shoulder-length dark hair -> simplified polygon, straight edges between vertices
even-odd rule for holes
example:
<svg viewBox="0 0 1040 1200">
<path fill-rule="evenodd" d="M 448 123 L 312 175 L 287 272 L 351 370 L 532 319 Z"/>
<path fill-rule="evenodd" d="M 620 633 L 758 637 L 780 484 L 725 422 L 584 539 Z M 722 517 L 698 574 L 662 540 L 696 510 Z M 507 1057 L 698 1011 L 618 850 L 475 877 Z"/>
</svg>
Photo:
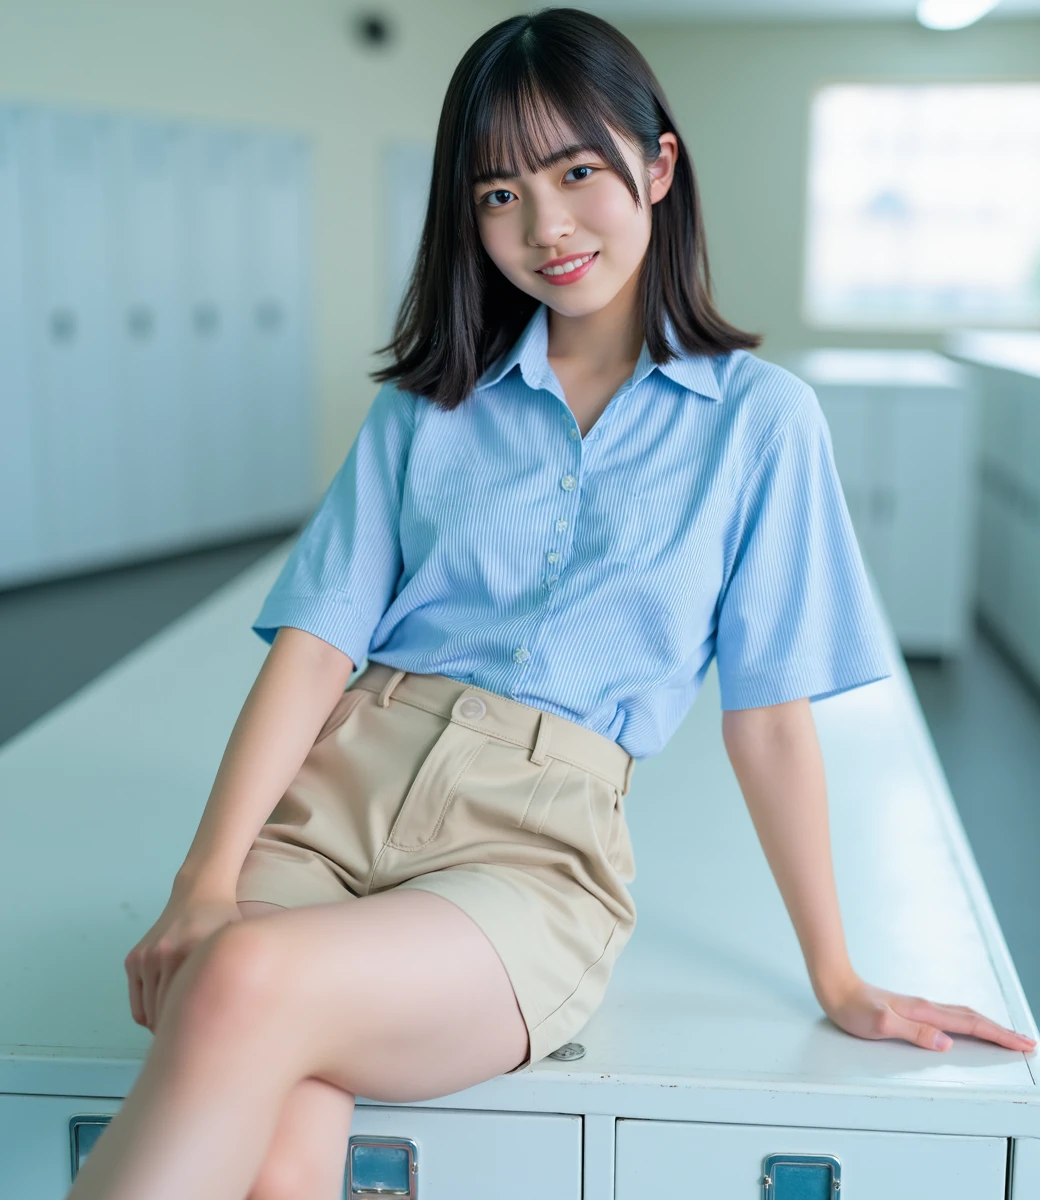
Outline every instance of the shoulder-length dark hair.
<svg viewBox="0 0 1040 1200">
<path fill-rule="evenodd" d="M 540 302 L 510 282 L 493 263 L 480 240 L 472 191 L 475 181 L 507 165 L 535 172 L 543 155 L 557 147 L 545 141 L 559 116 L 571 125 L 580 142 L 595 148 L 627 186 L 638 207 L 641 195 L 610 133 L 611 128 L 640 148 L 646 165 L 660 157 L 659 134 L 672 130 L 679 144 L 671 189 L 654 207 L 649 244 L 639 272 L 644 335 L 652 360 L 660 365 L 674 357 L 667 345 L 664 315 L 671 317 L 678 342 L 689 352 L 713 355 L 760 346 L 763 337 L 736 329 L 721 318 L 714 308 L 699 194 L 692 163 L 656 77 L 636 47 L 611 24 L 582 10 L 562 7 L 511 17 L 486 31 L 468 48 L 450 80 L 439 120 L 426 215 L 412 274 L 398 311 L 391 340 L 375 353 L 392 353 L 395 362 L 369 374 L 376 382 L 392 381 L 450 411 L 466 400 L 484 370 L 512 346 Z"/>
</svg>

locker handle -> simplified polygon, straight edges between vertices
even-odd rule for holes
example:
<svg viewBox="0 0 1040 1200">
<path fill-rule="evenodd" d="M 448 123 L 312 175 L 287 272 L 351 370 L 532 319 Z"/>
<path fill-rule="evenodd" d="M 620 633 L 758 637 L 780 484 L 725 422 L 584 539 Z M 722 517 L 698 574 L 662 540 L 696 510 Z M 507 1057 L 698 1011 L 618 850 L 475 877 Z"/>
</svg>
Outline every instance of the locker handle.
<svg viewBox="0 0 1040 1200">
<path fill-rule="evenodd" d="M 377 1135 L 354 1135 L 349 1138 L 347 1161 L 347 1176 L 344 1200 L 352 1200 L 356 1197 L 401 1197 L 405 1200 L 418 1200 L 418 1153 L 416 1144 L 412 1139 Z"/>
<path fill-rule="evenodd" d="M 70 1118 L 69 1124 L 71 1159 L 71 1175 L 73 1180 L 92 1149 L 111 1120 L 111 1115 L 77 1115 Z"/>
<path fill-rule="evenodd" d="M 193 314 L 193 324 L 196 332 L 203 336 L 207 336 L 215 332 L 219 323 L 219 313 L 215 306 L 205 303 L 196 305 Z"/>
<path fill-rule="evenodd" d="M 51 335 L 55 341 L 67 342 L 74 339 L 77 329 L 76 314 L 69 308 L 59 308 L 52 312 L 50 320 Z"/>
<path fill-rule="evenodd" d="M 270 332 L 278 328 L 282 322 L 282 309 L 276 301 L 268 299 L 259 303 L 256 308 L 256 321 L 258 326 L 265 331 Z"/>
<path fill-rule="evenodd" d="M 871 513 L 874 518 L 880 520 L 890 520 L 895 512 L 896 498 L 894 489 L 886 486 L 879 486 L 872 490 L 871 497 Z"/>
<path fill-rule="evenodd" d="M 764 1173 L 762 1180 L 764 1200 L 838 1200 L 841 1186 L 840 1175 L 841 1169 L 839 1160 L 834 1155 L 818 1154 L 775 1153 L 767 1156 L 763 1164 Z"/>
<path fill-rule="evenodd" d="M 148 339 L 154 327 L 154 318 L 147 306 L 138 304 L 132 307 L 127 314 L 127 327 L 131 336 L 141 340 Z"/>
</svg>

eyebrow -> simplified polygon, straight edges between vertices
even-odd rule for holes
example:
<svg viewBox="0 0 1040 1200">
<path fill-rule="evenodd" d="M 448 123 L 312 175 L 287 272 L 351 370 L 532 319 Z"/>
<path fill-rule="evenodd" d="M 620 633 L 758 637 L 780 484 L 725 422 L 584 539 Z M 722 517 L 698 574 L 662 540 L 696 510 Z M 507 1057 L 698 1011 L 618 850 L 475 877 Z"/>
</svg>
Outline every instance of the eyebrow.
<svg viewBox="0 0 1040 1200">
<path fill-rule="evenodd" d="M 564 146 L 544 157 L 537 160 L 539 168 L 548 168 L 564 160 L 586 152 L 601 153 L 596 147 L 586 144 L 573 143 Z M 477 186 L 481 184 L 498 180 L 509 181 L 518 178 L 517 174 L 511 172 L 509 167 L 494 167 L 489 172 L 483 173 L 474 177 L 472 186 Z"/>
</svg>

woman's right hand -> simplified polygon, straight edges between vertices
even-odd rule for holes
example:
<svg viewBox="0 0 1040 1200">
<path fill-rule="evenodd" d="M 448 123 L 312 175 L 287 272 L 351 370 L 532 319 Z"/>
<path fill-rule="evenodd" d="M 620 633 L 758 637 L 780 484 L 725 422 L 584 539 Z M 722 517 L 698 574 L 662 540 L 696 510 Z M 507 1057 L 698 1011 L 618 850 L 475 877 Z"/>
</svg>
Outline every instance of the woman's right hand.
<svg viewBox="0 0 1040 1200">
<path fill-rule="evenodd" d="M 178 969 L 198 945 L 218 929 L 242 918 L 234 894 L 179 891 L 175 888 L 163 911 L 155 923 L 127 955 L 124 964 L 128 977 L 131 1013 L 135 1022 L 146 1027 L 154 1033 L 170 986 Z"/>
</svg>

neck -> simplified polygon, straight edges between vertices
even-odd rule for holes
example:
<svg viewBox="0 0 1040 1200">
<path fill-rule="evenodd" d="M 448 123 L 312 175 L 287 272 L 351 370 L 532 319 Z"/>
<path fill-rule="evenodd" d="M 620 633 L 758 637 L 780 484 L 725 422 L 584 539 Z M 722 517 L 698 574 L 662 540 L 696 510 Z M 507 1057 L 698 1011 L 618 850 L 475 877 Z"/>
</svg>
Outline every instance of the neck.
<svg viewBox="0 0 1040 1200">
<path fill-rule="evenodd" d="M 567 316 L 550 309 L 548 313 L 548 359 L 581 363 L 590 371 L 608 373 L 635 364 L 641 351 L 644 337 L 641 315 L 636 306 L 636 288 L 639 272 L 635 271 L 622 289 L 607 306 L 595 312 L 580 316 Z"/>
</svg>

